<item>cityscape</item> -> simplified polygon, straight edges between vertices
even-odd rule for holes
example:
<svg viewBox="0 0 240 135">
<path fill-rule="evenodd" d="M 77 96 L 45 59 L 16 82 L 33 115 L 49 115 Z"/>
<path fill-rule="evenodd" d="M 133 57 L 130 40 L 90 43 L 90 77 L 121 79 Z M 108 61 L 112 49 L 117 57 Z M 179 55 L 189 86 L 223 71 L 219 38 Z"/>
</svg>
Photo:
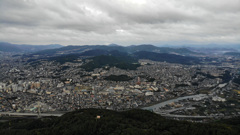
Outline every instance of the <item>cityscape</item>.
<svg viewBox="0 0 240 135">
<path fill-rule="evenodd" d="M 175 116 L 181 120 L 183 115 L 192 118 L 199 116 L 205 118 L 229 118 L 239 116 L 240 112 L 239 110 L 240 104 L 239 105 L 240 92 L 239 85 L 240 61 L 239 57 L 224 55 L 213 56 L 200 54 L 202 62 L 201 64 L 191 65 L 179 64 L 166 62 L 155 61 L 147 59 L 138 59 L 140 66 L 134 70 L 127 70 L 119 68 L 115 66 L 104 65 L 100 68 L 96 68 L 91 71 L 87 71 L 81 66 L 92 61 L 85 56 L 70 62 L 67 60 L 63 63 L 59 62 L 55 60 L 49 61 L 45 59 L 41 59 L 39 55 L 31 56 L 31 58 L 21 55 L 17 55 L 13 53 L 2 53 L 1 62 L 1 79 L 0 83 L 1 101 L 1 112 L 34 113 L 38 112 L 38 102 L 42 103 L 40 112 L 44 113 L 55 112 L 69 112 L 77 109 L 92 108 L 107 109 L 111 110 L 122 111 L 136 108 L 149 110 L 170 117 Z M 190 96 L 190 98 L 168 102 L 179 97 L 187 97 Z M 165 101 L 168 103 L 159 106 L 157 104 Z M 208 58 L 212 58 L 212 60 L 205 60 Z M 38 61 L 31 61 L 36 58 Z M 61 57 L 61 55 L 51 57 Z M 33 65 L 38 62 L 38 65 Z M 87 51 L 83 51 L 85 54 Z"/>
<path fill-rule="evenodd" d="M 240 0 L 117 0 L 0 0 L 0 135 L 240 135 L 240 18 Z"/>
</svg>

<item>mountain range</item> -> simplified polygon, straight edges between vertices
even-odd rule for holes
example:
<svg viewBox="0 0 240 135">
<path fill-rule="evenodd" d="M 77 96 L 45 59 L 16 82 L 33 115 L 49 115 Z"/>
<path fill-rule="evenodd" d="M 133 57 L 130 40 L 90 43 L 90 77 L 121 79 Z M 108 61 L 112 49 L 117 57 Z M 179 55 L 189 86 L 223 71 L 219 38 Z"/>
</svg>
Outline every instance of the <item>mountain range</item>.
<svg viewBox="0 0 240 135">
<path fill-rule="evenodd" d="M 35 52 L 48 49 L 53 49 L 62 47 L 63 46 L 58 44 L 44 45 L 24 45 L 26 44 L 21 45 L 17 44 L 13 44 L 5 42 L 0 42 L 0 51 L 5 52 L 11 52 L 22 53 L 31 52 Z"/>
<path fill-rule="evenodd" d="M 51 49 L 40 51 L 32 54 L 35 55 L 45 55 L 49 56 L 66 54 L 70 54 L 81 53 L 92 50 L 113 51 L 117 50 L 117 51 L 126 53 L 130 54 L 141 51 L 146 51 L 160 53 L 168 53 L 184 55 L 200 54 L 195 52 L 188 50 L 190 49 L 182 48 L 174 48 L 162 47 L 158 47 L 151 45 L 142 45 L 124 46 L 112 45 L 108 46 L 104 45 L 84 45 L 82 46 L 67 46 L 59 48 L 53 49 Z"/>
</svg>

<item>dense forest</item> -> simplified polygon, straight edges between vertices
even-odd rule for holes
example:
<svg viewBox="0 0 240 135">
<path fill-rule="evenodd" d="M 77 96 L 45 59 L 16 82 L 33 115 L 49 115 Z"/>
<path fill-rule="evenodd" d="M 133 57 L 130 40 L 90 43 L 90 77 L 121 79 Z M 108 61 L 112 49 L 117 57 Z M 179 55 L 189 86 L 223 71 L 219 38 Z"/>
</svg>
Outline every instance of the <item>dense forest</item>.
<svg viewBox="0 0 240 135">
<path fill-rule="evenodd" d="M 81 67 L 87 71 L 92 71 L 96 68 L 99 68 L 107 66 L 110 67 L 115 67 L 126 70 L 134 70 L 141 65 L 138 62 L 139 59 L 147 59 L 155 61 L 174 63 L 190 65 L 193 64 L 199 64 L 200 60 L 199 59 L 195 57 L 176 55 L 175 54 L 161 53 L 142 51 L 137 52 L 133 53 L 127 53 L 126 51 L 110 50 L 115 48 L 116 47 L 98 46 L 99 47 L 93 46 L 93 48 L 97 48 L 96 49 L 84 51 L 86 49 L 90 47 L 88 46 L 82 46 L 78 48 L 79 47 L 71 46 L 67 46 L 69 47 L 64 47 L 67 52 L 66 54 L 51 56 L 55 53 L 52 51 L 56 50 L 60 51 L 64 48 L 52 49 L 44 51 L 48 57 L 46 57 L 41 56 L 41 52 L 41 51 L 36 53 L 27 55 L 23 55 L 23 57 L 29 57 L 28 61 L 27 62 L 31 63 L 32 66 L 37 65 L 41 62 L 38 61 L 52 61 L 57 62 L 61 64 L 63 64 L 67 62 L 79 62 L 77 61 L 78 59 L 85 60 L 85 59 L 92 60 L 88 63 L 86 63 Z M 145 48 L 145 50 L 151 50 L 157 47 L 147 45 L 143 45 L 141 46 L 133 46 L 129 47 L 129 49 L 133 48 L 137 48 L 141 50 Z M 183 52 L 187 52 L 186 50 L 182 49 L 176 49 L 175 51 L 177 50 L 183 53 Z M 40 55 L 41 57 L 37 58 L 33 58 L 32 59 L 33 55 Z M 82 49 L 80 52 L 80 50 L 76 51 L 75 48 Z M 170 49 L 165 49 L 168 50 Z"/>
<path fill-rule="evenodd" d="M 100 68 L 105 66 L 114 67 L 114 66 L 121 69 L 130 70 L 134 70 L 141 65 L 137 63 L 139 62 L 135 59 L 131 57 L 127 56 L 123 56 L 117 57 L 113 56 L 101 55 L 102 56 L 97 56 L 89 59 L 92 60 L 81 67 L 87 71 L 91 71 L 95 69 L 96 68 Z M 137 64 L 134 64 L 135 63 Z"/>
<path fill-rule="evenodd" d="M 141 59 L 147 59 L 155 61 L 165 62 L 174 63 L 189 65 L 194 64 L 199 64 L 199 59 L 195 57 L 185 56 L 178 55 L 165 53 L 159 53 L 143 51 L 139 51 L 141 52 L 137 52 L 133 54 L 136 58 Z"/>
<path fill-rule="evenodd" d="M 240 53 L 238 52 L 228 52 L 223 55 L 231 56 L 240 57 Z"/>
<path fill-rule="evenodd" d="M 233 79 L 233 82 L 239 85 L 240 85 L 240 74 L 239 76 Z"/>
<path fill-rule="evenodd" d="M 76 134 L 81 135 L 161 135 L 226 135 L 240 135 L 240 118 L 235 118 L 233 119 L 202 124 L 203 123 L 196 123 L 181 121 L 170 120 L 149 111 L 143 110 L 133 110 L 121 112 L 99 109 L 82 109 L 66 114 L 61 117 L 55 117 L 36 119 L 23 119 L 13 120 L 9 122 L 0 123 L 0 134 L 3 135 L 36 135 L 40 134 L 42 135 L 46 134 L 53 135 L 72 135 Z"/>
</svg>

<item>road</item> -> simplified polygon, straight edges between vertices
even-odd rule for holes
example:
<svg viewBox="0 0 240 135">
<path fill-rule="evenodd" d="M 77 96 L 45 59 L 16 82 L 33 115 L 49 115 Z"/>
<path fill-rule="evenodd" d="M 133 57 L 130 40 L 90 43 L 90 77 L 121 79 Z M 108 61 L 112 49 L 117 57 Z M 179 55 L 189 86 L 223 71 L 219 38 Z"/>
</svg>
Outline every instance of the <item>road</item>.
<svg viewBox="0 0 240 135">
<path fill-rule="evenodd" d="M 11 112 L 0 112 L 0 116 L 4 115 L 11 116 L 36 116 L 37 118 L 38 114 L 36 113 L 17 113 L 13 112 L 15 113 Z M 55 116 L 59 117 L 63 115 L 65 113 L 41 113 L 40 115 L 41 117 L 44 116 L 42 117 L 51 116 Z"/>
<path fill-rule="evenodd" d="M 169 113 L 175 111 L 179 110 L 184 109 L 187 107 L 182 107 L 169 110 L 162 110 L 161 112 L 161 109 L 159 109 L 173 102 L 177 102 L 181 100 L 187 99 L 198 98 L 207 98 L 209 97 L 205 94 L 197 94 L 199 95 L 194 95 L 182 97 L 177 97 L 179 98 L 169 100 L 159 103 L 158 104 L 147 107 L 144 107 L 141 109 L 145 110 L 149 110 L 153 111 L 153 112 L 161 115 L 162 116 L 166 117 L 183 118 L 212 118 L 212 116 L 198 116 L 182 115 L 177 115 L 171 114 Z"/>
<path fill-rule="evenodd" d="M 193 95 L 189 96 L 181 97 L 174 99 L 169 100 L 159 103 L 158 104 L 147 107 L 144 107 L 141 109 L 146 110 L 153 110 L 153 111 L 165 106 L 168 104 L 173 103 L 171 102 L 176 102 L 181 100 L 194 98 L 197 97 L 201 98 L 205 98 L 209 97 L 205 94 L 200 94 L 196 95 Z"/>
</svg>

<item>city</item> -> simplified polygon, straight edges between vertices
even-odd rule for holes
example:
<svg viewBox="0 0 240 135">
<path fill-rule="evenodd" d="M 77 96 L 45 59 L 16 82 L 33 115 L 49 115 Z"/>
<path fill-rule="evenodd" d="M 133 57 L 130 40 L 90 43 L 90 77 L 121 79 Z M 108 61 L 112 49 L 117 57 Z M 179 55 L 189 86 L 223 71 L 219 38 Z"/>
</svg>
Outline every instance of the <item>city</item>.
<svg viewBox="0 0 240 135">
<path fill-rule="evenodd" d="M 240 93 L 239 82 L 232 81 L 238 77 L 240 72 L 239 67 L 240 63 L 240 59 L 233 57 L 222 57 L 214 58 L 218 61 L 204 62 L 207 64 L 195 65 L 187 65 L 153 61 L 145 59 L 139 59 L 140 66 L 135 70 L 125 70 L 114 67 L 107 67 L 97 68 L 92 71 L 86 71 L 80 67 L 85 63 L 80 59 L 76 60 L 79 62 L 68 62 L 61 64 L 57 62 L 41 60 L 39 66 L 34 66 L 31 62 L 27 62 L 26 58 L 9 54 L 4 54 L 4 57 L 1 57 L 1 79 L 0 84 L 1 112 L 10 112 L 27 113 L 32 112 L 36 113 L 38 111 L 36 103 L 42 102 L 41 112 L 69 112 L 77 109 L 90 108 L 97 108 L 121 111 L 136 108 L 142 108 L 169 100 L 191 95 L 205 94 L 205 97 L 197 97 L 171 102 L 163 106 L 156 108 L 150 108 L 151 111 L 162 114 L 177 115 L 200 116 L 210 116 L 216 118 L 229 118 L 240 115 L 239 104 Z M 119 79 L 119 80 L 106 79 L 111 76 L 116 78 L 127 77 L 128 81 Z"/>
</svg>

